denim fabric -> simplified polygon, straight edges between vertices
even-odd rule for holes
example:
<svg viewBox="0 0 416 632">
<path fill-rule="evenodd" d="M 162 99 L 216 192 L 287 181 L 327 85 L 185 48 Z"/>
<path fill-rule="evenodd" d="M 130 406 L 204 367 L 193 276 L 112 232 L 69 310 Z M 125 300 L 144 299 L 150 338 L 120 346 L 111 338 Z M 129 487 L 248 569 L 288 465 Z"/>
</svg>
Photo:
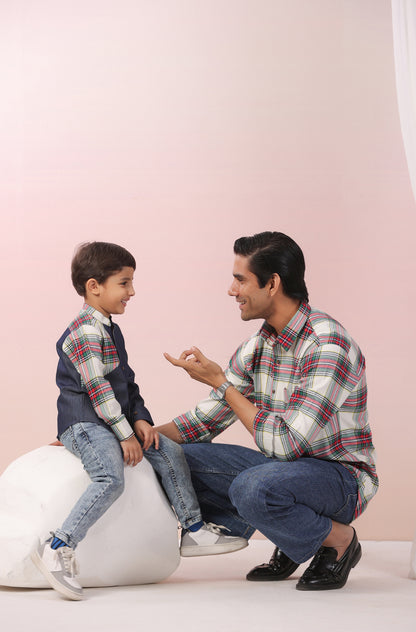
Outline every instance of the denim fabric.
<svg viewBox="0 0 416 632">
<path fill-rule="evenodd" d="M 148 450 L 144 452 L 145 457 L 150 463 L 159 476 L 163 487 L 176 513 L 178 520 L 183 528 L 188 528 L 194 524 L 202 520 L 201 512 L 197 498 L 191 482 L 191 476 L 184 453 L 181 446 L 162 435 L 159 435 L 159 448 L 157 451 L 152 445 Z"/>
<path fill-rule="evenodd" d="M 80 458 L 92 481 L 75 505 L 61 527 L 55 531 L 55 536 L 60 538 L 74 549 L 86 535 L 88 530 L 107 510 L 121 494 L 124 488 L 124 468 L 123 455 L 120 443 L 108 426 L 90 422 L 72 424 L 59 438 L 67 449 Z M 160 477 L 168 497 L 176 512 L 178 519 L 185 528 L 201 520 L 201 515 L 197 499 L 191 484 L 189 472 L 182 449 L 175 443 L 161 435 L 159 451 L 151 448 L 144 453 Z"/>
<path fill-rule="evenodd" d="M 195 443 L 183 446 L 190 469 L 193 483 L 201 507 L 203 519 L 227 526 L 233 535 L 249 538 L 258 529 L 296 563 L 304 562 L 314 555 L 331 530 L 331 520 L 347 524 L 353 519 L 358 493 L 357 482 L 353 474 L 338 462 L 305 457 L 294 461 L 280 461 L 266 456 L 255 450 L 236 445 Z"/>
</svg>

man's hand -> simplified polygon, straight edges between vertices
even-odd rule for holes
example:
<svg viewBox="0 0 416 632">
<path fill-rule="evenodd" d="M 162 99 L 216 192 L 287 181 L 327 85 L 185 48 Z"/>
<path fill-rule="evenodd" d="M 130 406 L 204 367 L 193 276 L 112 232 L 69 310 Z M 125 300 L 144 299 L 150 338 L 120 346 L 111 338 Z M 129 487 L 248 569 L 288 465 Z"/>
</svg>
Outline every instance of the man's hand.
<svg viewBox="0 0 416 632">
<path fill-rule="evenodd" d="M 182 352 L 178 359 L 176 359 L 167 353 L 164 353 L 164 357 L 173 365 L 184 369 L 192 379 L 207 384 L 213 388 L 217 388 L 223 384 L 227 379 L 223 371 L 219 365 L 205 357 L 197 347 L 193 347 Z"/>
<path fill-rule="evenodd" d="M 148 423 L 147 421 L 143 420 L 137 420 L 134 424 L 134 429 L 135 433 L 142 442 L 143 444 L 143 449 L 146 451 L 150 446 L 154 444 L 155 449 L 159 449 L 159 435 L 155 428 Z"/>
<path fill-rule="evenodd" d="M 121 447 L 123 452 L 123 460 L 126 465 L 136 466 L 143 458 L 143 451 L 141 446 L 136 437 L 134 435 L 129 438 L 120 442 Z"/>
</svg>

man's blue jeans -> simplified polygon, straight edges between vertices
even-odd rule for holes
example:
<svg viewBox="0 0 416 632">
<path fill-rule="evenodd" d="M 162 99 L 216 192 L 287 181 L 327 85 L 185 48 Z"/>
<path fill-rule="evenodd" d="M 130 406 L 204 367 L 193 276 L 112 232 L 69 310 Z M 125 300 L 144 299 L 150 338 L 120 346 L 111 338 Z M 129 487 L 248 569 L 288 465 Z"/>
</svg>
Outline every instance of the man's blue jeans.
<svg viewBox="0 0 416 632">
<path fill-rule="evenodd" d="M 353 474 L 338 462 L 305 457 L 294 461 L 283 462 L 265 456 L 258 451 L 240 446 L 215 443 L 195 443 L 182 446 L 191 471 L 192 481 L 201 507 L 203 519 L 226 526 L 232 535 L 250 538 L 256 528 L 277 546 L 295 563 L 303 563 L 315 554 L 332 529 L 331 520 L 347 524 L 353 519 L 357 498 L 357 483 Z"/>
<path fill-rule="evenodd" d="M 80 458 L 91 479 L 91 483 L 74 506 L 60 529 L 55 530 L 55 535 L 74 548 L 85 536 L 88 530 L 107 510 L 121 494 L 124 488 L 124 466 L 122 449 L 119 441 L 109 427 L 90 422 L 72 424 L 59 438 L 67 449 Z M 198 502 L 191 483 L 189 470 L 181 446 L 160 434 L 160 445 L 157 451 L 152 445 L 144 454 L 161 479 L 162 484 L 182 526 L 186 528 L 200 521 L 201 514 Z"/>
</svg>

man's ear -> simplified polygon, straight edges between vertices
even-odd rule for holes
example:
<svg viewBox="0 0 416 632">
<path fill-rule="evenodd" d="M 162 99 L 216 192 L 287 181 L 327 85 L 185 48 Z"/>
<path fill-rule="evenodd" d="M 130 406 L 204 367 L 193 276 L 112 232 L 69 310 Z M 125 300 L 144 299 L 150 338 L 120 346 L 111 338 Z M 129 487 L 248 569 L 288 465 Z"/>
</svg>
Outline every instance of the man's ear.
<svg viewBox="0 0 416 632">
<path fill-rule="evenodd" d="M 89 278 L 85 285 L 86 291 L 87 292 L 97 296 L 99 295 L 100 291 L 99 285 L 96 279 L 92 278 L 90 280 Z"/>
<path fill-rule="evenodd" d="M 281 283 L 280 277 L 277 273 L 273 273 L 268 283 L 269 283 L 269 287 L 270 295 L 273 296 L 275 295 L 279 288 Z"/>
</svg>

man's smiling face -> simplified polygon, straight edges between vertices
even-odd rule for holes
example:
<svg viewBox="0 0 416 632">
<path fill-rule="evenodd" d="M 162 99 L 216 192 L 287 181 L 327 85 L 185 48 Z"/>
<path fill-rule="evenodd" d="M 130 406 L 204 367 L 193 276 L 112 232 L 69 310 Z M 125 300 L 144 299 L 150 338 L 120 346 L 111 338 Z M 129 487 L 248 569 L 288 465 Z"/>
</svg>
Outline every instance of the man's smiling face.
<svg viewBox="0 0 416 632">
<path fill-rule="evenodd" d="M 236 255 L 233 268 L 233 274 L 234 280 L 228 291 L 229 295 L 235 297 L 240 307 L 242 320 L 246 321 L 254 319 L 266 319 L 270 316 L 272 309 L 272 302 L 269 290 L 269 282 L 261 289 L 256 275 L 250 271 L 249 266 L 250 258 L 239 255 Z"/>
</svg>

